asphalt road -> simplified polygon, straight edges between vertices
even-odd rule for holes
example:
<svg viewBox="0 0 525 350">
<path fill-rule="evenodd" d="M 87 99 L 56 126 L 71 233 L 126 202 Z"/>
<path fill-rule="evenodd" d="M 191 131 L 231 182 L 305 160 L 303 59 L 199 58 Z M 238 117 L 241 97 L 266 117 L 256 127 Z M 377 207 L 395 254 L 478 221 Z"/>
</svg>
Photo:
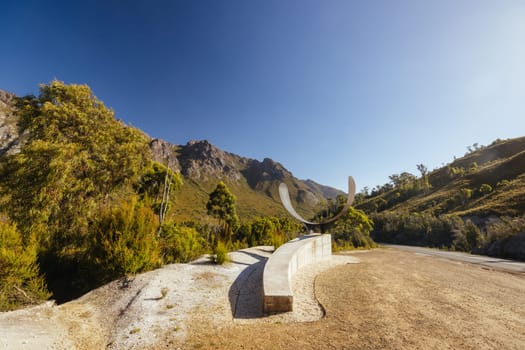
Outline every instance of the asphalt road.
<svg viewBox="0 0 525 350">
<path fill-rule="evenodd" d="M 517 273 L 525 273 L 525 262 L 516 261 L 497 258 L 460 252 L 439 250 L 439 249 L 428 248 L 412 246 L 382 244 L 382 246 L 401 250 L 411 252 L 415 254 L 436 257 L 468 263 L 480 265 L 500 270 Z"/>
</svg>

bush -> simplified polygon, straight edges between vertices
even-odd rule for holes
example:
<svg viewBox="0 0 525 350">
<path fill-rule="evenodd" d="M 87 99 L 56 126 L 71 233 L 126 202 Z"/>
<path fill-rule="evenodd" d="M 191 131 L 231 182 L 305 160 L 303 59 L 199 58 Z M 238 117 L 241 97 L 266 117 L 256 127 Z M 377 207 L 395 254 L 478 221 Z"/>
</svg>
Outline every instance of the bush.
<svg viewBox="0 0 525 350">
<path fill-rule="evenodd" d="M 110 207 L 104 207 L 101 211 L 99 217 L 92 225 L 93 233 L 89 252 L 97 275 L 96 280 L 103 283 L 119 277 L 140 272 L 151 269 L 160 265 L 160 261 L 157 240 L 157 219 L 150 208 L 138 205 L 135 197 L 133 199 L 118 206 Z"/>
<path fill-rule="evenodd" d="M 239 241 L 244 242 L 249 246 L 266 245 L 272 245 L 277 247 L 283 244 L 287 241 L 296 237 L 298 232 L 302 229 L 301 225 L 287 218 L 271 217 L 259 217 L 248 223 L 244 223 L 241 225 L 234 238 Z"/>
<path fill-rule="evenodd" d="M 484 239 L 479 228 L 470 220 L 467 220 L 464 225 L 463 232 L 468 243 L 468 251 L 472 251 L 480 247 L 483 243 Z"/>
<path fill-rule="evenodd" d="M 205 240 L 202 238 L 194 227 L 190 227 L 179 225 L 173 223 L 169 223 L 162 226 L 160 237 L 160 245 L 161 255 L 164 263 L 185 263 L 196 259 L 204 253 L 206 244 Z"/>
<path fill-rule="evenodd" d="M 363 211 L 355 209 L 351 207 L 349 211 L 339 219 L 334 227 L 329 231 L 332 235 L 333 239 L 337 246 L 349 248 L 353 247 L 358 248 L 371 248 L 376 246 L 376 244 L 369 235 L 373 227 L 373 221 L 367 217 Z"/>
<path fill-rule="evenodd" d="M 0 311 L 5 311 L 14 309 L 23 306 L 37 303 L 48 298 L 50 294 L 47 290 L 45 282 L 43 278 L 39 273 L 35 245 L 31 243 L 24 244 L 20 234 L 15 225 L 7 222 L 0 219 Z"/>
<path fill-rule="evenodd" d="M 458 216 L 441 216 L 437 217 L 430 214 L 426 214 L 399 212 L 385 212 L 378 214 L 374 214 L 373 219 L 375 224 L 375 228 L 372 234 L 373 238 L 381 242 L 402 244 L 423 245 L 434 247 L 451 247 L 456 236 L 456 231 L 464 226 L 463 221 Z"/>
<path fill-rule="evenodd" d="M 224 264 L 229 261 L 228 253 L 228 249 L 226 245 L 221 241 L 218 241 L 217 245 L 214 250 L 214 253 L 213 260 L 216 264 L 220 265 Z"/>
<path fill-rule="evenodd" d="M 480 187 L 479 192 L 484 195 L 488 194 L 488 193 L 492 192 L 493 188 L 488 184 L 482 184 Z"/>
</svg>

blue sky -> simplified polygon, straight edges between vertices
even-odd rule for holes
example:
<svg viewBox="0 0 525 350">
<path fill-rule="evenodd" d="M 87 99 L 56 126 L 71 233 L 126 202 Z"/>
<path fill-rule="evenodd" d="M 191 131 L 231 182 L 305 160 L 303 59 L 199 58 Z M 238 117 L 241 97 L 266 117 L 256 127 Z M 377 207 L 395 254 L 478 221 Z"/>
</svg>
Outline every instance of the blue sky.
<svg viewBox="0 0 525 350">
<path fill-rule="evenodd" d="M 359 189 L 387 183 L 389 175 L 406 171 L 417 174 L 416 165 L 423 162 L 430 170 L 464 154 L 467 146 L 477 143 L 486 145 L 497 139 L 525 136 L 525 2 L 505 0 L 421 1 L 250 0 L 136 1 L 9 1 L 3 1 L 0 16 L 0 88 L 21 95 L 38 93 L 38 84 L 57 79 L 70 83 L 86 83 L 105 104 L 115 110 L 117 117 L 153 136 L 181 145 L 192 139 L 206 139 L 224 150 L 255 159 L 271 158 L 281 163 L 295 175 L 346 190 L 346 176 L 353 175 Z"/>
</svg>

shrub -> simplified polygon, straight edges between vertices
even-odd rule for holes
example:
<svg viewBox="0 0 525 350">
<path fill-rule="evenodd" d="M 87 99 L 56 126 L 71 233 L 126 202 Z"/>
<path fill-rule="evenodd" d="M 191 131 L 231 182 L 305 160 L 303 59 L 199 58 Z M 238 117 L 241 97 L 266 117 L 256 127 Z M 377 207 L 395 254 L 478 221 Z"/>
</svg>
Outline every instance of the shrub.
<svg viewBox="0 0 525 350">
<path fill-rule="evenodd" d="M 468 251 L 471 251 L 481 246 L 484 240 L 480 230 L 471 220 L 467 220 L 465 223 L 463 230 L 462 230 L 468 243 Z"/>
<path fill-rule="evenodd" d="M 228 252 L 227 246 L 221 241 L 218 241 L 218 242 L 214 250 L 214 253 L 213 260 L 216 264 L 221 265 L 229 261 Z"/>
<path fill-rule="evenodd" d="M 469 242 L 467 240 L 465 236 L 460 230 L 456 230 L 454 233 L 454 239 L 451 246 L 453 249 L 458 251 L 469 252 L 470 250 Z"/>
<path fill-rule="evenodd" d="M 434 247 L 439 247 L 443 246 L 450 247 L 455 237 L 456 230 L 463 227 L 463 221 L 458 216 L 441 216 L 437 217 L 430 214 L 409 213 L 405 212 L 384 212 L 373 216 L 375 227 L 373 234 L 373 238 L 379 241 L 383 242 L 403 244 L 426 245 Z"/>
<path fill-rule="evenodd" d="M 351 207 L 349 211 L 339 219 L 334 227 L 330 231 L 334 241 L 338 246 L 351 247 L 349 246 L 356 247 L 369 248 L 377 246 L 370 236 L 370 233 L 373 227 L 373 221 L 367 217 L 363 211 L 355 209 Z"/>
<path fill-rule="evenodd" d="M 278 248 L 285 243 L 286 243 L 286 235 L 280 232 L 273 232 L 271 235 L 271 245 L 276 249 Z"/>
<path fill-rule="evenodd" d="M 500 181 L 496 184 L 496 187 L 504 187 L 509 185 L 510 183 L 510 181 L 506 179 L 504 179 Z"/>
<path fill-rule="evenodd" d="M 201 256 L 204 252 L 206 243 L 194 227 L 190 227 L 179 225 L 173 223 L 163 224 L 160 236 L 160 247 L 162 258 L 164 263 L 183 263 L 191 261 Z"/>
<path fill-rule="evenodd" d="M 119 277 L 144 271 L 158 266 L 160 262 L 157 240 L 157 219 L 150 208 L 138 205 L 135 197 L 132 200 L 125 202 L 118 206 L 102 208 L 99 217 L 92 225 L 93 232 L 89 254 L 93 260 L 98 282 L 106 282 Z"/>
<path fill-rule="evenodd" d="M 482 184 L 479 190 L 480 193 L 484 195 L 488 194 L 488 193 L 492 192 L 493 188 L 490 185 L 486 184 Z"/>
<path fill-rule="evenodd" d="M 37 257 L 35 245 L 31 242 L 24 244 L 20 234 L 15 225 L 0 219 L 0 311 L 5 311 L 14 309 L 25 305 L 34 304 L 46 299 L 50 296 L 44 280 L 40 275 L 37 263 Z"/>
</svg>

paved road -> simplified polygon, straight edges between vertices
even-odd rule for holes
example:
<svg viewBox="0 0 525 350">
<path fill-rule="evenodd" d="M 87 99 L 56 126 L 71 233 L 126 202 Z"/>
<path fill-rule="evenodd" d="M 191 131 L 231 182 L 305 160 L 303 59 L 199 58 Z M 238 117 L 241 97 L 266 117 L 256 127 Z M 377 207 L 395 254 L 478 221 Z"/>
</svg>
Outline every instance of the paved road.
<svg viewBox="0 0 525 350">
<path fill-rule="evenodd" d="M 382 246 L 412 252 L 416 254 L 424 255 L 442 258 L 469 263 L 481 265 L 501 270 L 517 273 L 525 273 L 525 262 L 514 261 L 486 256 L 476 255 L 460 252 L 447 251 L 430 248 L 427 248 L 411 246 L 396 245 L 382 244 Z"/>
</svg>

